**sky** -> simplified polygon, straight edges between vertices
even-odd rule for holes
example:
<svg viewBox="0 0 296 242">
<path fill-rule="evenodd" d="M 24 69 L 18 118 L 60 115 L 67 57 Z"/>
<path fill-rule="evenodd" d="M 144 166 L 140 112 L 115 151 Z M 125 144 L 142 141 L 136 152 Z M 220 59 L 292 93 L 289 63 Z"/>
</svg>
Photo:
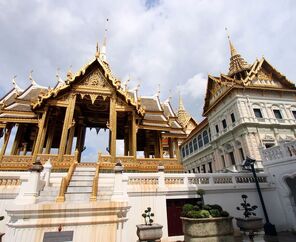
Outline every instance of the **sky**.
<svg viewBox="0 0 296 242">
<path fill-rule="evenodd" d="M 177 108 L 179 92 L 183 97 L 185 108 L 198 122 L 202 120 L 202 111 L 208 74 L 217 75 L 228 72 L 230 52 L 225 27 L 227 27 L 232 41 L 239 53 L 250 63 L 263 56 L 278 70 L 292 81 L 296 80 L 296 57 L 294 53 L 296 48 L 296 0 L 251 0 L 247 1 L 239 0 L 149 0 L 113 0 L 108 1 L 96 0 L 85 1 L 63 0 L 28 0 L 24 1 L 10 0 L 0 0 L 0 97 L 10 90 L 13 76 L 17 75 L 17 83 L 22 89 L 30 85 L 29 72 L 34 69 L 33 78 L 41 85 L 53 87 L 56 82 L 56 72 L 59 67 L 61 77 L 65 78 L 69 68 L 76 72 L 94 56 L 96 43 L 102 44 L 105 30 L 107 27 L 107 58 L 114 74 L 124 83 L 130 76 L 129 89 L 140 85 L 140 95 L 154 95 L 160 87 L 160 97 L 162 101 L 171 96 L 175 109 Z"/>
</svg>

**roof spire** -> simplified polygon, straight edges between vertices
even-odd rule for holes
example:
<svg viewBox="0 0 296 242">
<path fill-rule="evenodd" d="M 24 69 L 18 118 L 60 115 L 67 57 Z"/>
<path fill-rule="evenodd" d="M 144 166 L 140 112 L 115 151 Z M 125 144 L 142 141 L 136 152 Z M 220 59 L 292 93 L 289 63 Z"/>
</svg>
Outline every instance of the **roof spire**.
<svg viewBox="0 0 296 242">
<path fill-rule="evenodd" d="M 182 110 L 182 111 L 185 110 L 182 97 L 179 91 L 179 103 L 178 112 Z"/>
<path fill-rule="evenodd" d="M 227 37 L 229 42 L 230 50 L 231 57 L 232 57 L 236 55 L 237 55 L 237 51 L 233 45 L 231 41 L 229 33 L 227 27 L 225 27 L 226 33 L 227 33 Z"/>
<path fill-rule="evenodd" d="M 100 57 L 100 51 L 98 41 L 96 44 L 96 50 L 95 57 L 98 58 Z"/>
<path fill-rule="evenodd" d="M 36 85 L 36 83 L 32 76 L 33 70 L 31 70 L 29 76 L 29 80 L 30 80 L 32 85 Z"/>
<path fill-rule="evenodd" d="M 106 22 L 106 27 L 104 33 L 104 37 L 103 44 L 101 48 L 100 54 L 99 55 L 101 60 L 105 61 L 105 63 L 107 59 L 106 58 L 106 48 L 107 34 L 108 30 L 107 25 L 109 20 L 107 17 Z"/>
<path fill-rule="evenodd" d="M 229 43 L 231 57 L 230 58 L 230 62 L 229 71 L 228 75 L 231 76 L 242 71 L 248 70 L 250 67 L 250 66 L 246 61 L 237 51 L 231 41 L 230 38 L 227 27 L 225 29 L 227 33 L 227 36 Z"/>
<path fill-rule="evenodd" d="M 184 106 L 182 97 L 179 91 L 179 105 L 177 114 L 178 120 L 179 123 L 184 127 L 186 126 L 188 121 L 189 121 L 191 117 L 186 111 Z"/>
</svg>

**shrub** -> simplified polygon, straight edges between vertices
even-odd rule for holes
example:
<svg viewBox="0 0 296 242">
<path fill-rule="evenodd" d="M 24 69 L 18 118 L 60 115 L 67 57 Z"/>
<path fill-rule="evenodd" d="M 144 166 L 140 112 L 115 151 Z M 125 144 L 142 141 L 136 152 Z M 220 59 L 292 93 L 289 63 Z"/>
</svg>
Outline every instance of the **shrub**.
<svg viewBox="0 0 296 242">
<path fill-rule="evenodd" d="M 208 205 L 203 205 L 202 208 L 204 210 L 208 210 L 208 211 L 212 209 L 212 206 L 207 204 Z"/>
<path fill-rule="evenodd" d="M 217 209 L 213 209 L 209 210 L 211 216 L 214 217 L 221 217 L 221 214 L 219 210 Z"/>
<path fill-rule="evenodd" d="M 200 218 L 219 217 L 228 217 L 229 215 L 229 213 L 225 211 L 223 211 L 221 206 L 216 204 L 212 205 L 209 205 L 209 204 L 198 206 L 200 205 L 185 204 L 182 209 L 182 216 L 192 218 Z"/>
<path fill-rule="evenodd" d="M 197 212 L 200 212 L 201 217 L 204 218 L 209 218 L 210 216 L 210 212 L 206 210 L 201 210 Z"/>
<path fill-rule="evenodd" d="M 201 213 L 200 215 L 200 211 L 196 211 L 192 210 L 193 211 L 189 211 L 187 214 L 187 217 L 192 218 L 202 218 Z"/>
<path fill-rule="evenodd" d="M 183 216 L 187 216 L 188 212 L 194 210 L 195 210 L 193 205 L 191 204 L 185 204 L 182 209 L 182 214 Z"/>
<path fill-rule="evenodd" d="M 222 211 L 220 213 L 222 218 L 223 217 L 228 217 L 229 215 L 230 214 L 226 211 Z"/>
<path fill-rule="evenodd" d="M 219 210 L 220 213 L 222 210 L 223 210 L 221 206 L 217 204 L 215 204 L 211 205 L 212 210 L 213 209 L 215 209 Z"/>
<path fill-rule="evenodd" d="M 243 212 L 244 217 L 247 218 L 251 217 L 252 216 L 256 216 L 256 213 L 254 212 L 258 207 L 255 205 L 251 206 L 247 201 L 248 196 L 244 194 L 241 196 L 243 200 L 243 203 L 239 204 L 241 205 L 241 207 L 237 207 L 237 210 L 242 210 Z"/>
</svg>

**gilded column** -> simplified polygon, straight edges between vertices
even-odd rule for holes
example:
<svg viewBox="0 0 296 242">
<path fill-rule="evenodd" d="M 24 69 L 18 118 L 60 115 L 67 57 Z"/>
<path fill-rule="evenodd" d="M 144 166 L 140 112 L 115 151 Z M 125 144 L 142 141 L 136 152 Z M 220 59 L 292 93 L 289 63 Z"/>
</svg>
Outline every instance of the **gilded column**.
<svg viewBox="0 0 296 242">
<path fill-rule="evenodd" d="M 12 126 L 6 126 L 4 137 L 4 142 L 2 146 L 2 148 L 0 154 L 0 159 L 2 159 L 2 158 L 5 153 L 9 140 L 12 128 Z"/>
<path fill-rule="evenodd" d="M 45 154 L 50 154 L 52 144 L 55 132 L 56 124 L 56 123 L 53 119 L 52 121 L 52 125 L 51 123 L 50 128 L 48 133 L 47 142 L 46 140 Z"/>
<path fill-rule="evenodd" d="M 158 137 L 159 143 L 158 141 L 159 145 L 159 157 L 162 158 L 163 158 L 163 149 L 162 140 L 162 136 L 160 132 L 159 131 Z"/>
<path fill-rule="evenodd" d="M 174 139 L 175 149 L 176 157 L 178 161 L 181 161 L 180 156 L 180 152 L 178 144 L 178 139 L 176 138 Z"/>
<path fill-rule="evenodd" d="M 18 127 L 14 142 L 12 147 L 10 155 L 15 155 L 17 154 L 19 145 L 23 136 L 24 126 L 23 124 L 18 124 Z"/>
<path fill-rule="evenodd" d="M 174 158 L 174 151 L 173 142 L 172 138 L 168 138 L 169 152 L 169 156 L 170 158 Z"/>
<path fill-rule="evenodd" d="M 113 95 L 110 99 L 110 109 L 109 124 L 109 128 L 111 132 L 110 150 L 110 153 L 112 162 L 115 162 L 116 156 L 116 137 L 117 121 L 116 104 L 116 97 L 114 96 Z"/>
<path fill-rule="evenodd" d="M 132 138 L 131 136 L 132 141 L 131 144 L 132 142 L 130 149 L 131 147 L 131 153 L 130 155 L 136 158 L 137 144 L 137 133 L 136 116 L 135 111 L 133 111 L 132 114 Z"/>
<path fill-rule="evenodd" d="M 73 119 L 74 111 L 75 109 L 76 95 L 72 95 L 70 98 L 68 107 L 67 107 L 66 111 L 65 116 L 62 133 L 60 143 L 59 150 L 58 161 L 62 161 L 62 157 L 65 152 L 67 140 L 68 135 L 68 131 L 71 126 Z"/>
<path fill-rule="evenodd" d="M 39 120 L 38 125 L 38 132 L 37 137 L 35 141 L 33 153 L 32 162 L 35 162 L 38 153 L 40 149 L 42 136 L 43 135 L 45 123 L 47 118 L 48 108 L 49 107 L 45 107 L 45 109 L 43 113 L 42 114 L 42 118 Z"/>
<path fill-rule="evenodd" d="M 71 153 L 73 142 L 75 131 L 75 125 L 73 125 L 70 129 L 69 134 L 68 141 L 67 141 L 66 154 L 71 154 Z"/>
<path fill-rule="evenodd" d="M 130 139 L 130 125 L 129 123 L 127 127 L 124 127 L 124 156 L 128 156 L 129 155 Z"/>
</svg>

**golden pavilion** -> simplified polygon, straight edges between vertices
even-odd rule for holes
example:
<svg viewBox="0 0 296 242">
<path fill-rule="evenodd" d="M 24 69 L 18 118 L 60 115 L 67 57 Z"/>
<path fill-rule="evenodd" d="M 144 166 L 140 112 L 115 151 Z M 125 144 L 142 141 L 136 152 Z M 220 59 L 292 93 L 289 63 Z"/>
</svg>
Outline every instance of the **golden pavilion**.
<svg viewBox="0 0 296 242">
<path fill-rule="evenodd" d="M 126 85 L 122 85 L 121 81 L 113 75 L 106 58 L 106 48 L 105 43 L 100 49 L 97 44 L 95 56 L 92 61 L 84 66 L 75 74 L 68 70 L 66 81 L 58 77 L 56 85 L 52 88 L 45 87 L 36 83 L 31 72 L 29 77 L 31 84 L 23 91 L 17 84 L 14 77 L 13 82 L 13 88 L 0 99 L 0 136 L 3 140 L 0 155 L 0 170 L 27 170 L 38 157 L 43 164 L 50 159 L 54 169 L 68 169 L 72 163 L 80 163 L 85 141 L 86 128 L 105 129 L 109 130 L 109 144 L 108 148 L 109 154 L 103 155 L 98 151 L 97 160 L 84 163 L 85 167 L 100 163 L 101 169 L 112 170 L 116 162 L 121 162 L 128 171 L 156 171 L 159 165 L 163 165 L 165 170 L 172 172 L 184 171 L 180 163 L 178 142 L 186 137 L 186 126 L 191 119 L 191 130 L 197 124 L 186 112 L 183 105 L 179 109 L 180 116 L 176 115 L 169 100 L 161 102 L 158 94 L 146 97 L 139 97 L 137 89 L 129 90 Z M 124 140 L 124 155 L 116 156 L 116 140 Z M 11 150 L 7 150 L 9 139 L 13 139 Z M 140 158 L 136 156 L 140 151 L 144 155 Z M 14 136 L 11 131 L 14 126 L 16 131 Z"/>
</svg>

